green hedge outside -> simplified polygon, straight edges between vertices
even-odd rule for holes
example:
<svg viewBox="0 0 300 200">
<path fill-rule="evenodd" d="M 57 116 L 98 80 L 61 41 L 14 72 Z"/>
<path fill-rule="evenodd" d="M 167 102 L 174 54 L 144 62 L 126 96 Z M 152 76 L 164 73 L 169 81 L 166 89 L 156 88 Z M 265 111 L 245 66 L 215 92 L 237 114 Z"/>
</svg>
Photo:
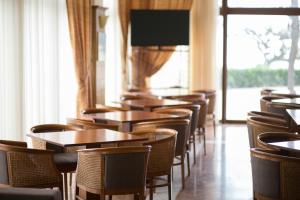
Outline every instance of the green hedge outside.
<svg viewBox="0 0 300 200">
<path fill-rule="evenodd" d="M 278 86 L 286 86 L 287 84 L 287 78 L 288 70 L 286 69 L 278 69 L 256 68 L 252 68 L 250 69 L 228 69 L 228 75 L 227 82 L 229 88 L 236 88 L 257 87 Z M 295 70 L 295 85 L 300 85 L 300 70 Z"/>
</svg>

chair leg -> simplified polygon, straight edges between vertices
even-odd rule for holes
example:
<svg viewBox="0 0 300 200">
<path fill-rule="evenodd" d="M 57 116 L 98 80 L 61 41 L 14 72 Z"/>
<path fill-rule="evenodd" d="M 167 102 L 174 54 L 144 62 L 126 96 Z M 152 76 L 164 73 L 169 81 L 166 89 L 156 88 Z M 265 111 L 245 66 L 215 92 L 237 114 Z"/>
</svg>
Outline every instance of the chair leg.
<svg viewBox="0 0 300 200">
<path fill-rule="evenodd" d="M 71 171 L 69 174 L 70 177 L 69 182 L 70 189 L 72 185 L 72 180 L 73 174 Z"/>
<path fill-rule="evenodd" d="M 187 166 L 188 172 L 188 176 L 190 176 L 190 160 L 189 151 L 186 152 L 187 156 Z"/>
<path fill-rule="evenodd" d="M 171 175 L 169 174 L 167 178 L 168 180 L 168 200 L 172 200 L 172 184 Z"/>
<path fill-rule="evenodd" d="M 193 137 L 193 152 L 194 164 L 196 164 L 196 138 L 194 137 L 196 137 L 194 133 L 192 137 Z"/>
<path fill-rule="evenodd" d="M 204 151 L 204 155 L 206 155 L 206 136 L 205 127 L 203 130 L 203 145 Z"/>
<path fill-rule="evenodd" d="M 150 182 L 150 186 L 149 190 L 150 194 L 149 199 L 152 200 L 153 200 L 153 180 L 151 177 Z"/>
<path fill-rule="evenodd" d="M 215 114 L 213 114 L 213 125 L 214 137 L 216 136 L 216 125 L 215 118 Z"/>
<path fill-rule="evenodd" d="M 64 197 L 64 193 L 63 184 L 60 184 L 59 189 L 61 193 L 61 199 L 65 198 Z"/>
<path fill-rule="evenodd" d="M 67 177 L 67 173 L 63 173 L 64 188 L 64 196 L 65 198 L 63 199 L 68 200 L 68 186 Z"/>
<path fill-rule="evenodd" d="M 182 183 L 182 189 L 186 188 L 185 187 L 185 170 L 184 159 L 185 155 L 183 155 L 185 154 L 181 155 L 181 177 L 182 181 L 181 179 Z"/>
</svg>

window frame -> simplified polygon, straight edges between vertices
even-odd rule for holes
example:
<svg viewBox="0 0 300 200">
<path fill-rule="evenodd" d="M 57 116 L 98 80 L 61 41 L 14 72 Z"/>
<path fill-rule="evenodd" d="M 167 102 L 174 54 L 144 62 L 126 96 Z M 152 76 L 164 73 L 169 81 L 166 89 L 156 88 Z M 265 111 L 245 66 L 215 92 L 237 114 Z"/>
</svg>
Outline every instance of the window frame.
<svg viewBox="0 0 300 200">
<path fill-rule="evenodd" d="M 272 8 L 268 7 L 261 8 L 243 7 L 229 7 L 228 4 L 228 0 L 222 0 L 222 4 L 220 8 L 220 15 L 223 16 L 223 51 L 222 66 L 223 64 L 222 71 L 222 115 L 221 122 L 224 123 L 244 123 L 247 121 L 243 120 L 231 120 L 227 119 L 227 49 L 228 19 L 228 15 L 279 15 L 296 16 L 300 16 L 300 7 L 298 8 L 292 7 L 280 8 L 276 7 Z"/>
</svg>

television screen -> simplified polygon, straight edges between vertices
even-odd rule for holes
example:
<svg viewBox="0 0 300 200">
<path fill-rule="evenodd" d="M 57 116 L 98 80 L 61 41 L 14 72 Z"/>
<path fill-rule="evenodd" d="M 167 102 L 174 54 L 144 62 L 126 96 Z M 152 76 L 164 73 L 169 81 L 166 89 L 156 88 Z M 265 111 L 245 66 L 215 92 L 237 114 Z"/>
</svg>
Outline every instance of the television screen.
<svg viewBox="0 0 300 200">
<path fill-rule="evenodd" d="M 162 46 L 167 45 L 189 45 L 189 10 L 131 10 L 130 14 L 131 20 L 131 46 Z"/>
</svg>

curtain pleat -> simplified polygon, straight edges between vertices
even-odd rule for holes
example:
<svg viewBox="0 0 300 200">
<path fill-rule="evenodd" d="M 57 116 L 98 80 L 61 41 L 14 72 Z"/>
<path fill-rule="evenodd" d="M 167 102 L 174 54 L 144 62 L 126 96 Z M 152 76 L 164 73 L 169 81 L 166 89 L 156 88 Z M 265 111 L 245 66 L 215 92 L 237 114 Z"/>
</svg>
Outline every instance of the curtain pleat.
<svg viewBox="0 0 300 200">
<path fill-rule="evenodd" d="M 191 12 L 191 18 L 190 59 L 190 89 L 215 89 L 215 78 L 216 64 L 215 60 L 216 50 L 216 24 L 218 11 L 217 10 L 217 2 L 214 0 L 195 0 L 192 7 Z"/>
<path fill-rule="evenodd" d="M 71 47 L 67 23 L 66 6 L 65 0 L 1 0 L 0 3 L 0 100 L 0 139 L 24 140 L 29 128 L 35 125 L 45 123 L 65 123 L 66 117 L 72 117 L 75 113 L 75 97 L 74 93 L 76 86 L 73 70 L 74 70 L 71 54 Z"/>
<path fill-rule="evenodd" d="M 92 66 L 91 62 L 92 52 L 91 53 L 92 45 L 92 8 L 90 0 L 67 0 L 67 5 L 69 26 L 74 58 L 76 75 L 78 87 L 77 100 L 77 116 L 83 108 L 93 107 L 95 106 L 93 90 L 92 77 Z"/>
</svg>

